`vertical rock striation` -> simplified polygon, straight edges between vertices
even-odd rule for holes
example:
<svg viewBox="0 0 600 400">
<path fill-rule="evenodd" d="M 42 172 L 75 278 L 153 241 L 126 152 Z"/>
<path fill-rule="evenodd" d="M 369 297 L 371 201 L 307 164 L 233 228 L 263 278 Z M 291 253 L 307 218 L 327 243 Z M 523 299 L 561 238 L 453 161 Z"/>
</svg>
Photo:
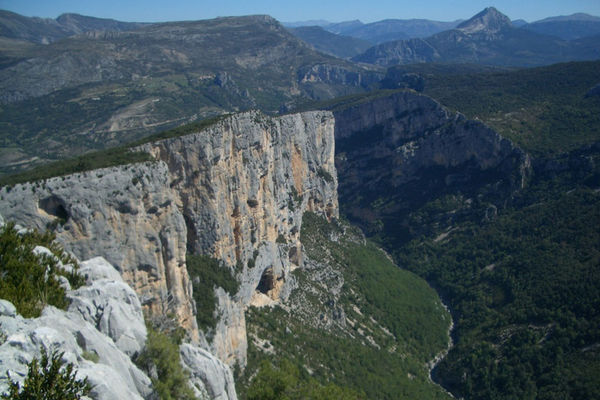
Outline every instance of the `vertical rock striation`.
<svg viewBox="0 0 600 400">
<path fill-rule="evenodd" d="M 200 133 L 147 144 L 140 148 L 166 163 L 172 181 L 170 185 L 177 194 L 187 229 L 187 245 L 190 252 L 214 255 L 236 271 L 241 287 L 234 299 L 229 299 L 225 292 L 218 290 L 220 320 L 215 333 L 212 350 L 220 358 L 230 363 L 237 361 L 245 365 L 246 336 L 243 309 L 253 301 L 258 301 L 265 296 L 274 302 L 287 295 L 293 284 L 290 271 L 302 263 L 302 247 L 300 241 L 300 230 L 303 212 L 307 210 L 323 214 L 329 218 L 338 216 L 337 191 L 337 180 L 334 162 L 334 119 L 328 112 L 314 112 L 270 118 L 258 112 L 247 112 L 224 120 Z"/>
</svg>

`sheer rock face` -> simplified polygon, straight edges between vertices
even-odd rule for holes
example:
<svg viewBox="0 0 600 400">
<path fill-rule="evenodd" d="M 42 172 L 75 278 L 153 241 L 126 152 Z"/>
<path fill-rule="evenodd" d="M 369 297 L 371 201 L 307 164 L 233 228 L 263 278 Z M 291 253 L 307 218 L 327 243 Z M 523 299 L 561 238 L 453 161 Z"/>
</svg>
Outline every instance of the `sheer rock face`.
<svg viewBox="0 0 600 400">
<path fill-rule="evenodd" d="M 270 118 L 254 111 L 229 117 L 198 133 L 144 145 L 140 148 L 154 155 L 158 161 L 96 170 L 0 190 L 0 212 L 9 220 L 40 229 L 60 220 L 56 230 L 58 241 L 82 260 L 100 254 L 117 268 L 126 282 L 134 288 L 146 310 L 157 316 L 173 314 L 194 339 L 209 345 L 196 325 L 191 283 L 185 265 L 187 251 L 215 256 L 235 271 L 241 284 L 239 292 L 233 297 L 217 290 L 220 319 L 211 341 L 211 351 L 224 362 L 244 365 L 247 345 L 243 310 L 257 293 L 278 301 L 286 297 L 295 284 L 289 272 L 302 264 L 302 247 L 299 240 L 302 216 L 307 209 L 332 218 L 338 217 L 337 178 L 334 162 L 334 121 L 331 112 L 313 112 Z"/>
<path fill-rule="evenodd" d="M 513 143 L 479 121 L 469 120 L 459 113 L 451 113 L 432 98 L 409 91 L 404 91 L 344 110 L 335 114 L 336 122 L 336 137 L 338 141 L 338 166 L 355 175 L 361 175 L 361 179 L 366 186 L 380 185 L 382 179 L 388 179 L 385 183 L 397 187 L 415 179 L 421 170 L 434 167 L 450 169 L 468 165 L 483 171 L 497 169 L 499 173 L 505 174 L 512 188 L 520 188 L 525 184 L 530 166 L 529 156 Z M 366 170 L 358 165 L 368 159 L 377 164 L 386 164 L 387 174 L 377 175 L 383 171 L 376 169 Z M 374 180 L 375 175 L 381 178 Z"/>
<path fill-rule="evenodd" d="M 241 287 L 234 299 L 229 299 L 225 292 L 217 292 L 219 310 L 222 317 L 218 324 L 212 350 L 220 358 L 230 363 L 238 362 L 245 365 L 246 337 L 243 309 L 250 303 L 254 293 L 259 289 L 276 301 L 287 295 L 294 283 L 290 271 L 302 263 L 300 236 L 302 215 L 307 210 L 323 214 L 330 218 L 338 216 L 337 185 L 334 157 L 334 120 L 329 112 L 314 112 L 269 118 L 257 112 L 248 112 L 224 120 L 200 133 L 144 145 L 141 149 L 150 153 L 167 164 L 173 190 L 178 194 L 180 208 L 186 223 L 188 249 L 193 252 L 213 255 L 236 269 Z M 264 273 L 273 274 L 269 287 L 259 287 Z"/>
</svg>

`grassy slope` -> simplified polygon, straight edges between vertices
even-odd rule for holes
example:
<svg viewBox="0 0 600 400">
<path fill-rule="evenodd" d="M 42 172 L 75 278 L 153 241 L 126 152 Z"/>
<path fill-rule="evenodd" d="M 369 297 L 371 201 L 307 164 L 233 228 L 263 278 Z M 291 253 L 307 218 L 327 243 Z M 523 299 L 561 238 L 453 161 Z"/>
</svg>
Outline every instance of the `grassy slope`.
<svg viewBox="0 0 600 400">
<path fill-rule="evenodd" d="M 361 236 L 345 223 L 330 224 L 313 214 L 306 213 L 303 221 L 302 240 L 309 258 L 326 262 L 342 275 L 345 282 L 340 297 L 336 300 L 325 280 L 319 271 L 298 269 L 294 272 L 300 287 L 293 293 L 286 307 L 250 309 L 247 318 L 250 341 L 248 371 L 255 371 L 261 360 L 266 358 L 278 364 L 287 359 L 324 384 L 330 382 L 365 393 L 364 398 L 391 399 L 444 399 L 448 396 L 428 380 L 426 363 L 446 346 L 449 317 L 433 291 L 425 282 L 409 272 L 399 269 L 379 250 L 370 243 L 362 243 Z M 345 317 L 343 324 L 326 324 L 333 309 L 343 309 Z M 256 337 L 268 340 L 265 352 L 256 345 Z M 269 354 L 268 349 L 274 349 L 274 355 Z"/>
</svg>

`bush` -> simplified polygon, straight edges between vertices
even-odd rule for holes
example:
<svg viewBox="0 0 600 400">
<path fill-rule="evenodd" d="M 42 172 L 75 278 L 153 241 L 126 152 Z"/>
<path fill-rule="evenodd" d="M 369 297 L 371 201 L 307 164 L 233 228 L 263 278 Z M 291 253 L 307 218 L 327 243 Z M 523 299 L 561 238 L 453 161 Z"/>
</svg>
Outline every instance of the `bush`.
<svg viewBox="0 0 600 400">
<path fill-rule="evenodd" d="M 303 376 L 298 367 L 284 359 L 278 369 L 270 363 L 264 360 L 260 365 L 260 369 L 250 386 L 247 393 L 247 400 L 298 400 L 302 399 L 321 400 L 352 400 L 364 398 L 364 395 L 347 388 L 343 388 L 331 383 L 325 386 L 320 385 L 315 379 L 308 376 Z"/>
<path fill-rule="evenodd" d="M 73 369 L 73 364 L 68 364 L 65 366 L 62 360 L 63 353 L 59 353 L 55 350 L 48 354 L 42 346 L 41 351 L 41 360 L 34 358 L 29 365 L 28 373 L 22 388 L 17 382 L 13 382 L 8 375 L 10 383 L 9 392 L 1 397 L 4 400 L 53 400 L 57 399 L 66 400 L 75 400 L 87 395 L 91 392 L 91 387 L 88 383 L 87 378 L 80 380 L 76 379 L 76 373 Z"/>
<path fill-rule="evenodd" d="M 233 296 L 239 290 L 239 284 L 231 272 L 231 270 L 220 261 L 214 258 L 208 256 L 200 255 L 187 254 L 186 258 L 187 262 L 187 269 L 193 284 L 193 295 L 196 303 L 197 313 L 196 317 L 198 325 L 201 329 L 214 328 L 217 322 L 214 314 L 217 300 L 214 291 L 215 287 L 220 287 Z"/>
<path fill-rule="evenodd" d="M 57 279 L 59 275 L 64 276 L 68 279 L 72 287 L 76 288 L 84 284 L 84 278 L 78 274 L 78 264 L 71 256 L 67 255 L 59 245 L 54 241 L 55 237 L 52 233 L 47 232 L 42 234 L 36 231 L 19 234 L 16 230 L 13 223 L 9 223 L 0 229 L 0 274 L 2 278 L 0 282 L 0 298 L 7 299 L 13 303 L 19 313 L 25 317 L 38 317 L 46 304 L 65 309 L 68 304 L 64 290 Z M 54 256 L 42 255 L 37 255 L 32 252 L 37 245 L 49 248 Z M 61 268 L 59 262 L 73 265 L 73 270 L 69 272 Z"/>
<path fill-rule="evenodd" d="M 136 359 L 136 364 L 150 376 L 155 391 L 161 400 L 180 400 L 195 399 L 194 394 L 188 383 L 189 376 L 180 363 L 179 348 L 178 344 L 165 334 L 151 327 L 148 327 L 148 334 L 145 348 Z"/>
<path fill-rule="evenodd" d="M 317 170 L 317 174 L 320 178 L 324 179 L 327 183 L 333 183 L 334 181 L 334 179 L 332 175 L 327 171 L 323 168 L 322 167 Z"/>
</svg>

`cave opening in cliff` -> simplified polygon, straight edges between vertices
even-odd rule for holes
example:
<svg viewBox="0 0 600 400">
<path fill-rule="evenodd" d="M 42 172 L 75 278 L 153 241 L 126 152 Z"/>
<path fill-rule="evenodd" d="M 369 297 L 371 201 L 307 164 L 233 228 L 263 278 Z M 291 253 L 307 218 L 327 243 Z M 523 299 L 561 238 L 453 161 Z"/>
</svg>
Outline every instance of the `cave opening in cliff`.
<svg viewBox="0 0 600 400">
<path fill-rule="evenodd" d="M 70 216 L 66 208 L 63 200 L 56 196 L 51 196 L 40 200 L 38 204 L 39 208 L 46 212 L 47 214 L 55 217 L 63 224 L 69 220 Z"/>
<path fill-rule="evenodd" d="M 265 269 L 258 284 L 257 289 L 260 292 L 267 295 L 275 286 L 275 278 L 272 267 L 268 267 L 270 268 Z"/>
</svg>

